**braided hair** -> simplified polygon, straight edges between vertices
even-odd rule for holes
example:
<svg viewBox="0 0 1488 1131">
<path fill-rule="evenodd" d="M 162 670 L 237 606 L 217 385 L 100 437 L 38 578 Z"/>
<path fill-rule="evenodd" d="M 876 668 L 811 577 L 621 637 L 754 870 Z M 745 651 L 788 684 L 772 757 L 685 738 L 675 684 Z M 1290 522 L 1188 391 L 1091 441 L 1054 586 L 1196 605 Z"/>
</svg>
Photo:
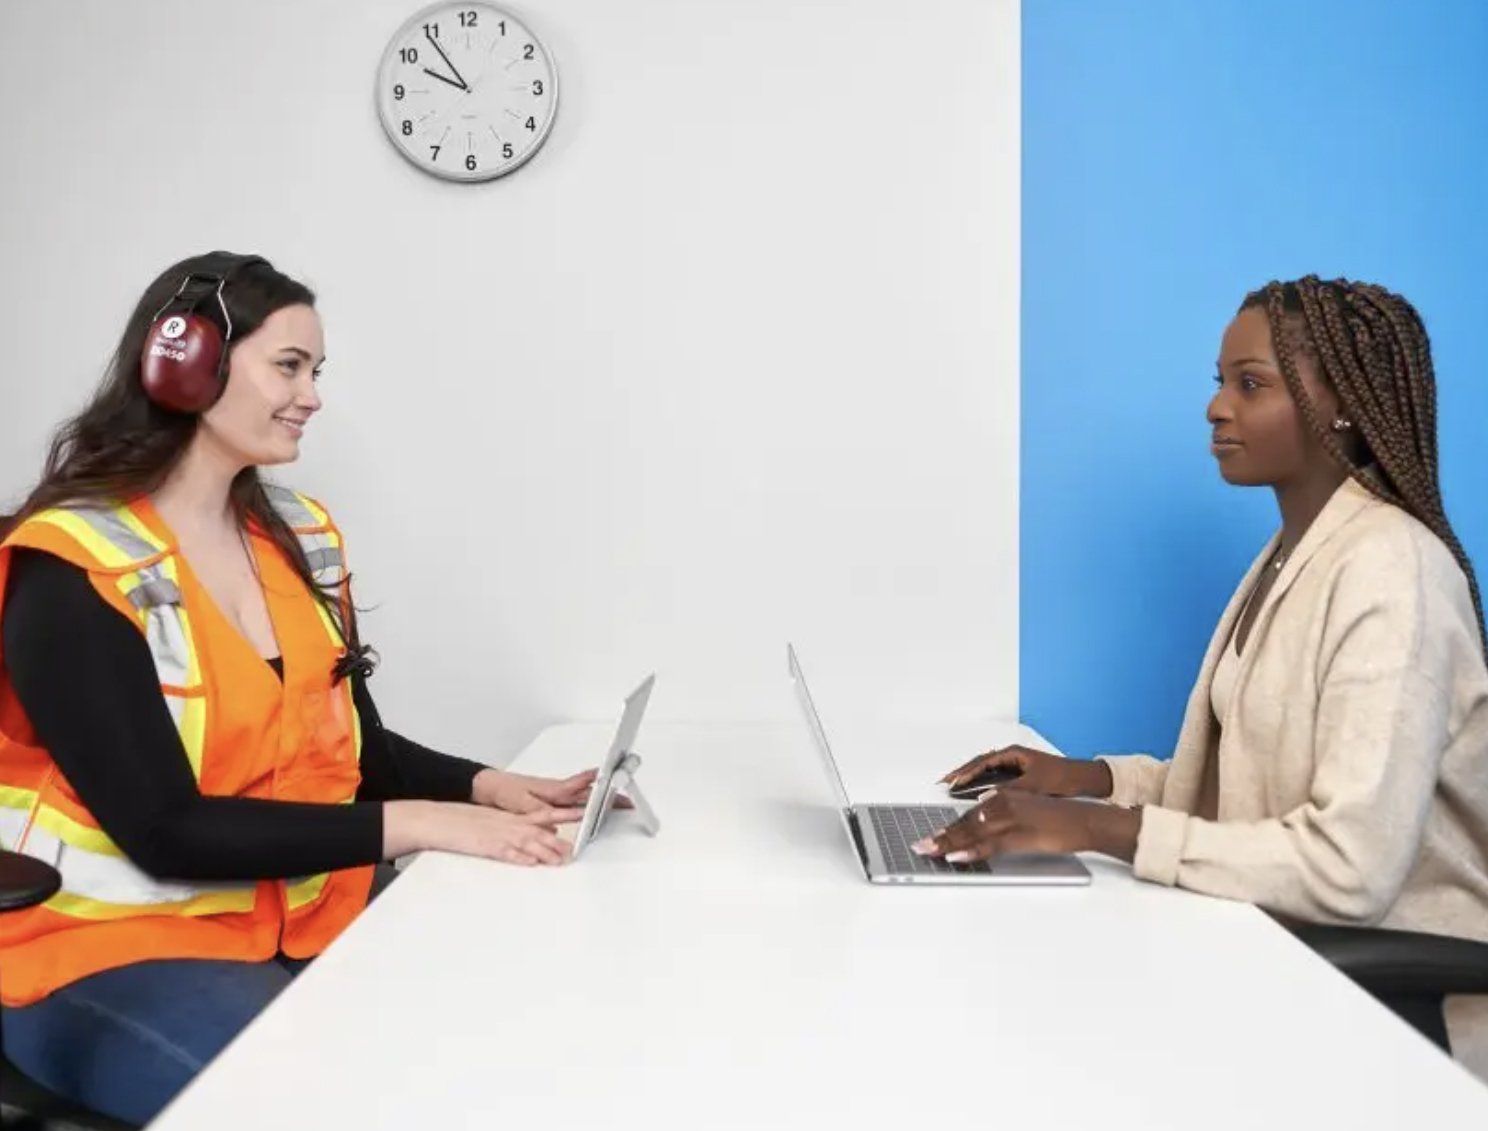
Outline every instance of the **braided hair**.
<svg viewBox="0 0 1488 1131">
<path fill-rule="evenodd" d="M 1313 274 L 1292 282 L 1272 282 L 1246 296 L 1240 309 L 1265 309 L 1283 378 L 1306 423 L 1326 452 L 1371 494 L 1401 508 L 1427 526 L 1451 552 L 1467 579 L 1485 654 L 1488 648 L 1481 594 L 1472 564 L 1446 516 L 1440 490 L 1436 422 L 1436 387 L 1428 337 L 1421 317 L 1406 299 L 1379 286 L 1345 279 L 1322 280 Z M 1374 462 L 1380 478 L 1366 475 L 1348 456 L 1335 433 L 1318 419 L 1316 408 L 1306 393 L 1295 362 L 1298 352 L 1314 357 L 1321 376 L 1330 384 L 1364 445 L 1365 463 Z"/>
</svg>

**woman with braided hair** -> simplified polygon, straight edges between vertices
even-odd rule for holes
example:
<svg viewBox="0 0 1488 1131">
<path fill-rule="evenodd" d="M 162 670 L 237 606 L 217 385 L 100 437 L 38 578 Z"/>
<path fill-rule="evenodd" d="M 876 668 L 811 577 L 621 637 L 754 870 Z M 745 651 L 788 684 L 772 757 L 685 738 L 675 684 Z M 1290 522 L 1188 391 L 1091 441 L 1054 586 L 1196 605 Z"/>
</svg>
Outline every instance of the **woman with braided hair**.
<svg viewBox="0 0 1488 1131">
<path fill-rule="evenodd" d="M 1488 941 L 1488 681 L 1482 601 L 1474 570 L 1446 515 L 1438 474 L 1435 381 L 1423 320 L 1406 300 L 1376 285 L 1311 277 L 1266 286 L 1248 296 L 1224 334 L 1209 419 L 1219 472 L 1229 484 L 1273 488 L 1282 525 L 1258 556 L 1221 617 L 1194 685 L 1172 761 L 1132 754 L 1076 762 L 1017 747 L 982 754 L 946 776 L 953 787 L 999 767 L 1019 772 L 959 821 L 915 847 L 922 852 L 966 862 L 1014 851 L 1098 851 L 1129 861 L 1140 878 L 1258 905 L 1283 916 L 1311 922 L 1378 926 Z M 1488 1080 L 1488 998 L 1458 997 L 1445 1003 L 1453 1054 Z"/>
</svg>

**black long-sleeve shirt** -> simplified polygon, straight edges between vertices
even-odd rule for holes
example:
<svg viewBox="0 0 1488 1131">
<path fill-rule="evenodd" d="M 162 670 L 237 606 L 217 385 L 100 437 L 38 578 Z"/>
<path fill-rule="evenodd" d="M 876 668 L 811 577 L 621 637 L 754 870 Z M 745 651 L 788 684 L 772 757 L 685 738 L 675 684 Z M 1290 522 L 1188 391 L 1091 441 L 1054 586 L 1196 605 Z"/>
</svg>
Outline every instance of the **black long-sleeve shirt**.
<svg viewBox="0 0 1488 1131">
<path fill-rule="evenodd" d="M 354 675 L 353 697 L 362 728 L 361 783 L 355 803 L 343 805 L 201 795 L 160 688 L 153 660 L 144 637 L 101 598 L 81 569 L 44 552 L 16 550 L 4 604 L 3 653 L 13 689 L 43 745 L 103 829 L 135 864 L 155 876 L 191 880 L 243 880 L 285 878 L 377 862 L 382 858 L 383 801 L 401 798 L 468 801 L 479 763 L 435 752 L 384 728 L 366 685 Z M 267 661 L 281 675 L 279 661 Z"/>
</svg>

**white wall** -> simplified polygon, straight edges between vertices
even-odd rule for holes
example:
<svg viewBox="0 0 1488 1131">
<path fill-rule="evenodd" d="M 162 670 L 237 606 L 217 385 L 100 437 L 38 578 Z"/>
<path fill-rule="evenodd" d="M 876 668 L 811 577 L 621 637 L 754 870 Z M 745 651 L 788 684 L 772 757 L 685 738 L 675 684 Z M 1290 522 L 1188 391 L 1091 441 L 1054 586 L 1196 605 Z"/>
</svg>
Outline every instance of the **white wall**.
<svg viewBox="0 0 1488 1131">
<path fill-rule="evenodd" d="M 261 252 L 319 290 L 328 343 L 323 412 L 283 480 L 324 498 L 347 531 L 371 639 L 386 659 L 374 686 L 390 724 L 432 744 L 490 758 L 508 755 L 551 720 L 606 717 L 644 671 L 659 670 L 655 718 L 771 718 L 785 710 L 783 639 L 796 634 L 811 667 L 869 693 L 890 714 L 1016 715 L 1017 609 L 1019 45 L 1017 0 L 527 0 L 517 7 L 557 56 L 561 85 L 559 120 L 544 152 L 514 176 L 475 187 L 436 182 L 402 161 L 383 136 L 372 107 L 373 72 L 387 39 L 419 0 L 7 0 L 0 8 L 0 104 L 5 110 L 0 216 L 0 498 L 13 499 L 34 479 L 49 430 L 84 399 L 142 287 L 169 261 L 213 246 Z"/>
</svg>

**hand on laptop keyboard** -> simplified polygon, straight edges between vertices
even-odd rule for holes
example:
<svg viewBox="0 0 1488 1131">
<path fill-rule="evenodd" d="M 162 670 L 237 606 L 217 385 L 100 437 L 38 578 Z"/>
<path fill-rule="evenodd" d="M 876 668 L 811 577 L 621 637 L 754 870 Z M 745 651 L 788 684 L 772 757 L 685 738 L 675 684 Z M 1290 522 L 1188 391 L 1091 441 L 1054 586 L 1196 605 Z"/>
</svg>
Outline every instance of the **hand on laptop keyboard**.
<svg viewBox="0 0 1488 1131">
<path fill-rule="evenodd" d="M 991 871 L 987 864 L 952 864 L 938 857 L 916 854 L 909 846 L 917 840 L 933 834 L 955 819 L 957 811 L 949 806 L 873 806 L 868 809 L 875 837 L 892 873 L 930 874 L 970 871 Z"/>
<path fill-rule="evenodd" d="M 1131 861 L 1141 820 L 1139 811 L 1079 800 L 1041 796 L 1031 793 L 1001 789 L 934 835 L 920 839 L 910 847 L 919 855 L 942 858 L 950 864 L 979 862 L 1008 853 L 1038 853 L 1065 854 L 1083 851 L 1098 851 Z"/>
</svg>

